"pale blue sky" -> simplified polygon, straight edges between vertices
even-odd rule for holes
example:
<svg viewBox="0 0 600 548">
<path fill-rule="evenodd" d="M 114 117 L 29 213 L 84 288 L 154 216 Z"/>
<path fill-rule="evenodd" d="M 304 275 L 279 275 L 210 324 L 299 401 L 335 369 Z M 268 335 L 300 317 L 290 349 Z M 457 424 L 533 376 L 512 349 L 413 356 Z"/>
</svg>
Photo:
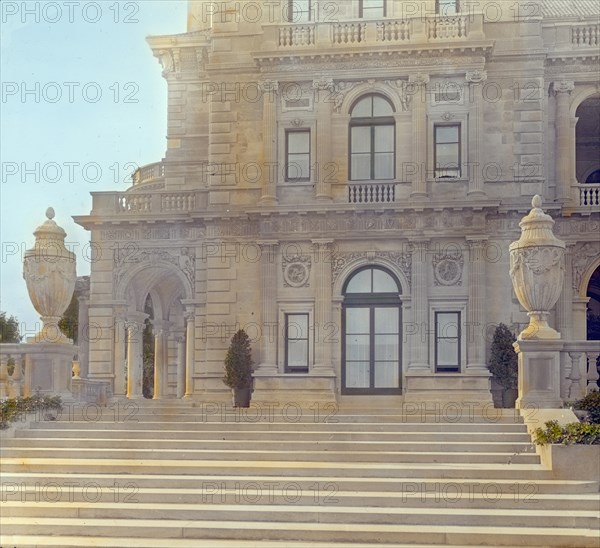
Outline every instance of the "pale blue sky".
<svg viewBox="0 0 600 548">
<path fill-rule="evenodd" d="M 145 40 L 147 35 L 185 33 L 187 0 L 162 0 L 78 2 L 12 2 L 1 0 L 1 80 L 2 84 L 0 157 L 2 168 L 0 219 L 2 254 L 0 285 L 0 309 L 18 317 L 25 335 L 35 333 L 38 316 L 30 302 L 22 275 L 22 253 L 34 244 L 33 230 L 45 219 L 44 212 L 49 205 L 55 208 L 57 221 L 67 232 L 67 240 L 77 255 L 78 275 L 89 274 L 89 265 L 84 248 L 90 234 L 74 223 L 70 216 L 90 213 L 91 191 L 122 190 L 127 187 L 133 164 L 142 165 L 161 160 L 165 150 L 167 88 L 158 63 Z M 24 3 L 30 13 L 21 10 Z"/>
</svg>

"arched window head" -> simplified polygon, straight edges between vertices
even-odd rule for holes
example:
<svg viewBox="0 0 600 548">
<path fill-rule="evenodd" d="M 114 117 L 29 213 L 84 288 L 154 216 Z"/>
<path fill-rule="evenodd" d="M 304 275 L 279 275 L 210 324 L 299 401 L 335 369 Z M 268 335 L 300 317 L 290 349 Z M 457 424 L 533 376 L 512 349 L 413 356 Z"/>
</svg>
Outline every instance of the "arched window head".
<svg viewBox="0 0 600 548">
<path fill-rule="evenodd" d="M 585 183 L 588 184 L 600 184 L 600 169 L 596 170 L 589 175 L 586 179 Z"/>
<path fill-rule="evenodd" d="M 351 110 L 350 133 L 350 179 L 354 181 L 375 180 L 390 180 L 395 178 L 395 131 L 394 108 L 389 100 L 379 94 L 372 94 L 361 98 L 354 104 Z"/>
<path fill-rule="evenodd" d="M 344 291 L 344 295 L 357 294 L 400 293 L 399 284 L 390 273 L 383 269 L 374 267 L 358 270 L 347 282 Z"/>
</svg>

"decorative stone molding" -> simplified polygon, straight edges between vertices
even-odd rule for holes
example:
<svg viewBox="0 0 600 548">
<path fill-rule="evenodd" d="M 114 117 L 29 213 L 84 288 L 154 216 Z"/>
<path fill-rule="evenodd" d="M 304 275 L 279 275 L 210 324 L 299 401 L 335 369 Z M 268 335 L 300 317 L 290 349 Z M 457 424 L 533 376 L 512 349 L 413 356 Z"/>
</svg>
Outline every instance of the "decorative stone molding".
<svg viewBox="0 0 600 548">
<path fill-rule="evenodd" d="M 160 64 L 162 68 L 162 76 L 167 77 L 171 73 L 176 71 L 175 59 L 171 50 L 163 49 L 157 51 L 155 55 L 157 57 Z"/>
<path fill-rule="evenodd" d="M 463 270 L 464 264 L 464 257 L 460 251 L 455 253 L 448 253 L 438 254 L 434 256 L 432 261 L 434 277 L 434 284 L 437 286 L 458 286 L 462 285 Z"/>
<path fill-rule="evenodd" d="M 341 113 L 341 107 L 343 103 L 348 92 L 361 83 L 354 81 L 353 82 L 343 81 L 335 83 L 333 91 L 334 91 L 334 113 Z"/>
<path fill-rule="evenodd" d="M 304 125 L 305 121 L 299 118 L 295 118 L 290 122 L 292 126 L 297 127 L 301 127 Z"/>
<path fill-rule="evenodd" d="M 321 77 L 321 78 L 313 80 L 312 85 L 312 89 L 319 91 L 323 90 L 328 91 L 334 91 L 335 87 L 333 79 L 325 77 Z"/>
<path fill-rule="evenodd" d="M 386 80 L 385 84 L 392 88 L 395 92 L 398 98 L 401 105 L 403 111 L 408 111 L 409 105 L 412 95 L 408 93 L 407 87 L 408 89 L 409 85 L 406 80 Z"/>
<path fill-rule="evenodd" d="M 411 75 L 409 77 L 409 83 L 410 83 L 417 86 L 426 86 L 430 81 L 430 76 L 426 74 L 418 73 L 417 74 Z"/>
<path fill-rule="evenodd" d="M 183 247 L 178 250 L 174 250 L 162 248 L 139 248 L 135 247 L 129 248 L 122 248 L 120 247 L 113 250 L 113 286 L 116 290 L 119 286 L 123 277 L 132 265 L 146 264 L 149 266 L 155 265 L 159 262 L 166 262 L 171 264 L 180 270 L 186 277 L 193 288 L 195 284 L 195 250 L 187 247 Z"/>
<path fill-rule="evenodd" d="M 284 255 L 282 262 L 282 266 L 284 287 L 292 287 L 296 288 L 305 287 L 309 287 L 309 283 L 311 267 L 311 258 L 308 256 L 300 256 L 300 255 L 288 257 Z"/>
<path fill-rule="evenodd" d="M 569 94 L 575 89 L 575 85 L 573 81 L 565 80 L 553 81 L 553 91 L 555 95 L 561 93 L 565 93 Z"/>
<path fill-rule="evenodd" d="M 276 93 L 279 89 L 279 82 L 275 80 L 264 80 L 260 82 L 259 81 L 259 86 L 262 92 L 265 93 Z"/>
<path fill-rule="evenodd" d="M 487 80 L 487 71 L 483 70 L 476 69 L 474 70 L 466 72 L 465 79 L 468 83 L 479 83 L 483 82 Z"/>
<path fill-rule="evenodd" d="M 450 112 L 447 112 L 442 115 L 442 119 L 446 121 L 450 121 L 454 119 L 456 116 L 455 114 Z"/>
<path fill-rule="evenodd" d="M 100 239 L 106 241 L 121 241 L 154 240 L 166 240 L 187 239 L 196 240 L 205 238 L 205 227 L 175 226 L 166 227 L 146 227 L 134 228 L 112 229 L 105 229 L 100 231 Z"/>
<path fill-rule="evenodd" d="M 334 253 L 332 257 L 332 286 L 342 272 L 349 264 L 366 258 L 371 263 L 375 263 L 379 258 L 393 263 L 402 273 L 406 279 L 410 288 L 411 280 L 412 256 L 410 253 L 406 253 L 383 251 L 362 251 L 364 252 Z"/>
<path fill-rule="evenodd" d="M 579 244 L 573 249 L 572 256 L 572 274 L 573 290 L 578 293 L 579 291 L 582 280 L 584 274 L 600 256 L 600 242 L 596 241 Z"/>
</svg>

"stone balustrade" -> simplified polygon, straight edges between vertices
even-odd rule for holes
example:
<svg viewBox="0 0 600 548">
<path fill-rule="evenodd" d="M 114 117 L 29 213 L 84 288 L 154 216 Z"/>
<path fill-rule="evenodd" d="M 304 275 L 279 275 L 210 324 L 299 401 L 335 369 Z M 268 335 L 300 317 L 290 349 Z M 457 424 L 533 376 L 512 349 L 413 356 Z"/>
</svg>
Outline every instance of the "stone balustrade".
<svg viewBox="0 0 600 548">
<path fill-rule="evenodd" d="M 399 19 L 388 19 L 369 21 L 361 20 L 349 21 L 264 25 L 265 44 L 274 45 L 279 50 L 294 50 L 305 48 L 326 48 L 349 45 L 382 46 L 392 43 L 415 44 L 432 43 L 470 39 L 485 39 L 483 31 L 483 14 L 471 14 L 446 17 L 434 16 L 425 18 Z"/>
<path fill-rule="evenodd" d="M 350 183 L 348 187 L 348 202 L 357 204 L 362 203 L 391 203 L 395 202 L 395 191 L 396 183 L 378 183 L 368 182 L 366 183 Z"/>
<path fill-rule="evenodd" d="M 5 343 L 0 345 L 0 399 L 17 397 L 30 395 L 31 389 L 26 380 L 30 378 L 26 369 L 26 353 L 23 345 L 16 343 Z"/>
<path fill-rule="evenodd" d="M 570 341 L 564 343 L 563 352 L 567 354 L 571 363 L 570 370 L 560 373 L 566 377 L 565 392 L 566 399 L 571 400 L 579 399 L 591 391 L 600 389 L 598 382 L 600 377 L 598 369 L 600 354 L 600 341 Z"/>
<path fill-rule="evenodd" d="M 143 193 L 137 192 L 109 193 L 99 193 L 94 195 L 94 211 L 108 212 L 112 209 L 114 213 L 119 214 L 169 213 L 183 213 L 195 211 L 206 205 L 206 191 L 156 191 Z"/>
<path fill-rule="evenodd" d="M 132 181 L 134 186 L 139 187 L 140 185 L 153 184 L 164 181 L 165 173 L 165 166 L 163 162 L 158 162 L 156 163 L 146 165 L 139 168 L 132 174 Z"/>
<path fill-rule="evenodd" d="M 596 24 L 584 24 L 576 24 L 571 26 L 571 45 L 579 47 L 593 47 L 597 48 L 600 44 L 600 25 Z"/>
<path fill-rule="evenodd" d="M 600 184 L 581 184 L 575 186 L 575 192 L 578 197 L 579 206 L 586 207 L 591 207 L 598 208 L 600 205 Z"/>
</svg>

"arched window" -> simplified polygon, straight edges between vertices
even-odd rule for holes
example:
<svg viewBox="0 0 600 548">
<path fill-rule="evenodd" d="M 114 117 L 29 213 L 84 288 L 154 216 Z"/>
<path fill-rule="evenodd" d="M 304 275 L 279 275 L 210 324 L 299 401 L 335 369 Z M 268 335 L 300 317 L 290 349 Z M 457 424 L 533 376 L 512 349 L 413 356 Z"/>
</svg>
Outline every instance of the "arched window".
<svg viewBox="0 0 600 548">
<path fill-rule="evenodd" d="M 585 183 L 588 184 L 600 184 L 600 170 L 596 170 L 590 174 L 586 179 Z"/>
<path fill-rule="evenodd" d="M 401 330 L 400 285 L 397 279 L 386 269 L 379 267 L 368 267 L 355 272 L 346 283 L 344 288 L 342 354 L 342 394 L 394 394 L 401 392 Z"/>
<path fill-rule="evenodd" d="M 389 180 L 395 178 L 395 129 L 394 110 L 392 105 L 387 99 L 380 95 L 372 94 L 358 100 L 351 110 L 350 133 L 350 179 L 354 181 L 375 180 Z"/>
</svg>

